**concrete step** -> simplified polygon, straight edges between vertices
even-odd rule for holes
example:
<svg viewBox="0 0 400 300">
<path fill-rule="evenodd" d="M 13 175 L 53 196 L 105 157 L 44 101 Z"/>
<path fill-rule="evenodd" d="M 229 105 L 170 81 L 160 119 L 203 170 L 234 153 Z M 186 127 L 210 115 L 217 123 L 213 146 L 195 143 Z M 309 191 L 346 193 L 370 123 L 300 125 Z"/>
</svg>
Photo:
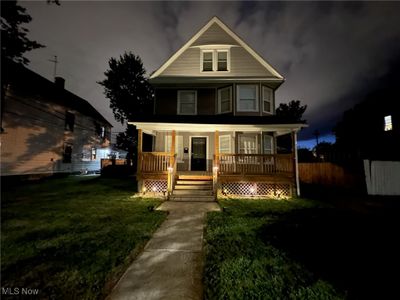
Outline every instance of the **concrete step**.
<svg viewBox="0 0 400 300">
<path fill-rule="evenodd" d="M 211 196 L 213 195 L 213 191 L 211 190 L 181 190 L 175 189 L 172 194 L 175 195 L 179 196 L 183 195 L 185 196 L 187 195 L 195 197 L 203 195 L 207 196 Z"/>
<path fill-rule="evenodd" d="M 213 202 L 215 201 L 214 196 L 179 196 L 171 195 L 169 201 L 186 202 Z"/>
<path fill-rule="evenodd" d="M 193 185 L 212 185 L 212 181 L 210 180 L 178 180 L 177 179 L 176 184 Z"/>
<path fill-rule="evenodd" d="M 175 189 L 178 190 L 210 190 L 212 189 L 212 185 L 175 185 Z"/>
<path fill-rule="evenodd" d="M 212 180 L 212 176 L 206 175 L 178 175 L 178 179 L 181 180 Z"/>
</svg>

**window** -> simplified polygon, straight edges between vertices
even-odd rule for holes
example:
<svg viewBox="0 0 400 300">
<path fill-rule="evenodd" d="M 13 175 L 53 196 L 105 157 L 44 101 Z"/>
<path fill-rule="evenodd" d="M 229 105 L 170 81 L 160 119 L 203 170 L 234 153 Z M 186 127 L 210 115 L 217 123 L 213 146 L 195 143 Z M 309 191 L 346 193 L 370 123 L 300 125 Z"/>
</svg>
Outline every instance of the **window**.
<svg viewBox="0 0 400 300">
<path fill-rule="evenodd" d="M 63 163 L 71 163 L 72 159 L 72 144 L 66 144 L 64 145 L 63 158 Z"/>
<path fill-rule="evenodd" d="M 392 119 L 391 115 L 389 115 L 384 117 L 384 131 L 391 131 L 393 128 L 392 123 Z"/>
<path fill-rule="evenodd" d="M 209 71 L 213 71 L 213 51 L 204 51 L 202 52 L 203 58 L 203 65 L 202 70 L 206 72 Z"/>
<path fill-rule="evenodd" d="M 228 69 L 228 51 L 224 50 L 225 51 L 217 51 L 217 70 L 220 71 L 227 71 Z"/>
<path fill-rule="evenodd" d="M 232 153 L 231 148 L 231 136 L 229 135 L 223 135 L 219 136 L 219 152 L 222 153 Z"/>
<path fill-rule="evenodd" d="M 244 154 L 256 154 L 259 152 L 258 149 L 258 135 L 256 134 L 242 134 L 238 135 L 238 141 L 239 153 Z"/>
<path fill-rule="evenodd" d="M 197 113 L 197 95 L 196 91 L 193 91 L 187 90 L 185 91 L 178 91 L 178 114 L 181 115 L 196 115 Z"/>
<path fill-rule="evenodd" d="M 66 113 L 65 122 L 65 130 L 73 132 L 74 128 L 75 116 L 73 113 L 67 111 Z"/>
<path fill-rule="evenodd" d="M 96 160 L 96 148 L 91 148 L 91 160 Z"/>
<path fill-rule="evenodd" d="M 263 112 L 266 113 L 272 113 L 273 111 L 273 92 L 270 88 L 263 86 L 263 107 Z"/>
<path fill-rule="evenodd" d="M 175 152 L 177 155 L 177 161 L 179 162 L 183 161 L 183 155 L 184 151 L 183 146 L 183 136 L 180 135 L 176 135 L 175 144 Z M 165 150 L 166 152 L 170 152 L 171 151 L 172 137 L 171 135 L 167 135 L 165 138 Z"/>
<path fill-rule="evenodd" d="M 230 54 L 229 49 L 226 48 L 228 47 L 223 47 L 226 49 L 214 49 L 202 50 L 201 53 L 201 72 L 228 72 L 230 67 Z"/>
<path fill-rule="evenodd" d="M 231 87 L 227 87 L 218 90 L 218 112 L 221 113 L 225 113 L 232 112 L 232 104 L 231 106 L 232 100 L 231 102 L 232 96 L 232 89 Z"/>
<path fill-rule="evenodd" d="M 265 134 L 263 136 L 263 154 L 273 154 L 273 136 Z"/>
<path fill-rule="evenodd" d="M 259 111 L 258 106 L 258 90 L 257 85 L 238 85 L 237 88 L 237 110 L 241 112 L 255 112 Z"/>
</svg>

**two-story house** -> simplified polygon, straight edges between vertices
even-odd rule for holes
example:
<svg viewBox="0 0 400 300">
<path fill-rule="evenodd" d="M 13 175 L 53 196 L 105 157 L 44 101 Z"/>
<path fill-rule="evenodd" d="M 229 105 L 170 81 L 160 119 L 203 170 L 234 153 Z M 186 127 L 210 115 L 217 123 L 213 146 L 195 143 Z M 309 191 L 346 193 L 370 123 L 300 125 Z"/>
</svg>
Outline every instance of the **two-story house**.
<svg viewBox="0 0 400 300">
<path fill-rule="evenodd" d="M 57 76 L 55 82 L 50 81 L 25 67 L 11 62 L 3 62 L 7 80 L 3 90 L 1 118 L 1 153 L 0 172 L 1 176 L 41 176 L 45 174 L 68 173 L 81 173 L 92 172 L 100 170 L 100 160 L 108 157 L 111 132 L 112 125 L 92 106 L 85 100 L 68 91 L 64 88 L 65 80 Z"/>
<path fill-rule="evenodd" d="M 284 81 L 283 77 L 239 37 L 215 16 L 184 45 L 150 76 L 150 81 L 155 90 L 154 116 L 148 117 L 140 117 L 129 122 L 137 127 L 139 133 L 138 154 L 138 179 L 140 192 L 167 193 L 174 199 L 182 199 L 196 195 L 196 199 L 208 200 L 216 196 L 236 196 L 289 197 L 295 194 L 298 187 L 296 153 L 296 132 L 306 125 L 282 120 L 275 116 L 275 91 Z M 276 137 L 285 134 L 292 134 L 292 154 L 277 154 Z M 143 152 L 141 142 L 143 132 L 153 136 L 153 152 Z"/>
</svg>

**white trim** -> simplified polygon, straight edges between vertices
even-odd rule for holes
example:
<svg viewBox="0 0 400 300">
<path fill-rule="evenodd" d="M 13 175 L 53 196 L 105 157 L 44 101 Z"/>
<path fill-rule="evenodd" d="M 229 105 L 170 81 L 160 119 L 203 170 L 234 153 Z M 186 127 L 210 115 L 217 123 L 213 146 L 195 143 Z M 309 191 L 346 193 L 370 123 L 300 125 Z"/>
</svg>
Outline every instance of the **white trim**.
<svg viewBox="0 0 400 300">
<path fill-rule="evenodd" d="M 197 115 L 197 90 L 178 90 L 177 103 L 177 115 Z M 180 112 L 180 107 L 181 101 L 180 96 L 182 92 L 194 92 L 195 98 L 194 109 L 195 107 L 195 112 L 191 114 L 186 113 L 184 114 Z"/>
<path fill-rule="evenodd" d="M 233 98 L 232 91 L 232 86 L 230 86 L 226 87 L 217 89 L 217 98 L 218 114 L 231 113 L 232 111 L 233 102 L 232 99 Z M 221 97 L 220 97 L 222 90 L 226 90 L 224 89 L 229 89 L 230 91 L 230 110 L 222 112 L 221 109 Z"/>
<path fill-rule="evenodd" d="M 210 171 L 208 169 L 208 165 L 209 149 L 209 136 L 201 136 L 195 135 L 197 136 L 189 136 L 189 169 L 191 172 L 191 168 L 192 150 L 192 138 L 195 137 L 199 137 L 206 138 L 206 171 Z"/>
<path fill-rule="evenodd" d="M 192 44 L 209 28 L 214 24 L 218 25 L 224 30 L 241 46 L 246 50 L 263 66 L 272 74 L 283 82 L 284 78 L 258 54 L 231 30 L 220 20 L 216 17 L 214 17 L 202 28 L 185 44 L 174 54 L 158 69 L 150 76 L 150 79 L 154 78 L 158 76 L 170 65 Z"/>
<path fill-rule="evenodd" d="M 259 109 L 259 86 L 256 84 L 239 84 L 235 87 L 237 87 L 236 100 L 237 107 L 236 110 L 238 112 L 257 112 L 261 111 Z M 256 103 L 256 107 L 254 110 L 250 109 L 244 109 L 246 110 L 240 109 L 240 91 L 239 91 L 241 86 L 254 86 L 256 89 L 256 97 L 255 101 Z"/>
<path fill-rule="evenodd" d="M 274 96 L 273 89 L 270 88 L 266 86 L 262 85 L 262 95 L 261 99 L 262 111 L 263 113 L 272 114 L 273 114 L 274 109 L 273 106 L 273 98 Z M 265 101 L 265 91 L 266 89 L 270 91 L 269 92 L 271 97 L 269 100 L 270 101 Z M 265 111 L 264 108 L 264 101 L 270 103 L 270 111 Z"/>
</svg>

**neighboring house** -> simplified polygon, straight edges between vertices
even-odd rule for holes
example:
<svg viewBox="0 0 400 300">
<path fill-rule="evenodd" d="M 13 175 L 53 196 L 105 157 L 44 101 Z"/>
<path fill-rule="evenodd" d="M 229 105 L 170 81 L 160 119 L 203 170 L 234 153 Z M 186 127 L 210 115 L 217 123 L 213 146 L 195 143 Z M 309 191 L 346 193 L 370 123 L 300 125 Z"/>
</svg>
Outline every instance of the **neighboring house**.
<svg viewBox="0 0 400 300">
<path fill-rule="evenodd" d="M 42 77 L 36 73 L 20 65 L 8 63 L 4 66 L 7 77 L 7 83 L 4 87 L 4 97 L 2 105 L 1 144 L 1 176 L 64 173 L 85 173 L 100 170 L 100 158 L 108 158 L 107 148 L 110 140 L 111 124 L 95 109 L 85 100 L 64 89 L 64 79 L 57 77 L 54 83 Z"/>
<path fill-rule="evenodd" d="M 138 175 L 139 189 L 144 192 L 166 193 L 176 198 L 192 195 L 197 190 L 202 190 L 196 194 L 215 197 L 217 194 L 231 196 L 264 196 L 289 197 L 295 194 L 297 189 L 296 134 L 305 124 L 282 120 L 275 115 L 275 92 L 285 79 L 258 54 L 215 16 L 181 48 L 150 76 L 150 81 L 155 90 L 154 116 L 138 117 L 129 123 L 137 127 L 139 133 L 138 144 Z M 292 152 L 288 154 L 277 154 L 276 137 L 285 134 L 292 134 Z M 142 152 L 142 133 L 153 135 L 153 152 Z M 211 191 L 206 190 L 212 185 Z M 197 182 L 188 180 L 202 180 Z"/>
</svg>

